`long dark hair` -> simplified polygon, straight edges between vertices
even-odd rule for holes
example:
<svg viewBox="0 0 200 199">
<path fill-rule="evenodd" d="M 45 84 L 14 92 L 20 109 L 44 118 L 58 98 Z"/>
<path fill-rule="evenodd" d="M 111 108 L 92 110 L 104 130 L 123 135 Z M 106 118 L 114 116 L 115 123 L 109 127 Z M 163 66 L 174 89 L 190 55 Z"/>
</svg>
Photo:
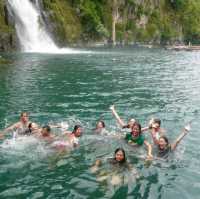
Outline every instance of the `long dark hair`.
<svg viewBox="0 0 200 199">
<path fill-rule="evenodd" d="M 120 151 L 122 151 L 124 158 L 121 162 L 120 160 L 120 163 L 125 163 L 126 161 L 126 157 L 125 152 L 123 148 L 117 148 L 115 151 L 114 158 L 116 161 L 116 157 L 115 157 L 117 152 Z"/>
<path fill-rule="evenodd" d="M 160 140 L 161 138 L 164 139 L 167 144 L 168 145 L 169 145 L 169 141 L 167 137 L 166 136 L 162 136 L 161 135 Z"/>
<path fill-rule="evenodd" d="M 80 129 L 81 127 L 81 125 L 75 125 L 73 130 L 72 133 L 75 133 L 79 127 Z"/>
<path fill-rule="evenodd" d="M 97 122 L 100 123 L 101 123 L 104 129 L 105 127 L 105 122 L 101 120 L 102 121 Z"/>
</svg>

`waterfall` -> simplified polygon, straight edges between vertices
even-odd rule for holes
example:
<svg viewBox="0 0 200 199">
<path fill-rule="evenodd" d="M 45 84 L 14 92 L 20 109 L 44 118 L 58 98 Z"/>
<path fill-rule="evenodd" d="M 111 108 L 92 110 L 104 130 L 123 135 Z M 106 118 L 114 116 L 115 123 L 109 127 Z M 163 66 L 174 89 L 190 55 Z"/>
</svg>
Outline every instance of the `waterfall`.
<svg viewBox="0 0 200 199">
<path fill-rule="evenodd" d="M 39 9 L 29 0 L 8 0 L 8 4 L 11 10 L 15 20 L 15 26 L 18 37 L 20 42 L 22 52 L 30 52 L 51 53 L 72 53 L 75 52 L 71 49 L 67 48 L 63 49 L 59 49 L 54 42 L 45 29 L 45 28 Z"/>
</svg>

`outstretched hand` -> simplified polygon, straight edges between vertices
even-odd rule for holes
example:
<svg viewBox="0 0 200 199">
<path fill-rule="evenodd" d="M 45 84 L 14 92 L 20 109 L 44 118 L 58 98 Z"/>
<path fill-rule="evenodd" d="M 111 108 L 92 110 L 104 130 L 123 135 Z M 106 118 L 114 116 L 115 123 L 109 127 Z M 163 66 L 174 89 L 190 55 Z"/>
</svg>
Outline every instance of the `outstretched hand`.
<svg viewBox="0 0 200 199">
<path fill-rule="evenodd" d="M 112 105 L 108 108 L 112 111 L 115 109 L 114 105 Z"/>
<path fill-rule="evenodd" d="M 189 124 L 187 124 L 184 128 L 185 132 L 188 133 L 191 129 L 191 125 Z"/>
</svg>

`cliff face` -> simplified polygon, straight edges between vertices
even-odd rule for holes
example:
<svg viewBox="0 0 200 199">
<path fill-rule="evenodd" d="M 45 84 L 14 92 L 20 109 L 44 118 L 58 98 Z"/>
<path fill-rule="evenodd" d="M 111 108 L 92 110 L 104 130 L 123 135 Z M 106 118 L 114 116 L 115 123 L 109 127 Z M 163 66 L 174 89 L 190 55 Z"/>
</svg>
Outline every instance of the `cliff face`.
<svg viewBox="0 0 200 199">
<path fill-rule="evenodd" d="M 135 42 L 163 44 L 190 42 L 193 43 L 200 43 L 200 0 L 116 0 L 39 0 L 41 7 L 42 16 L 46 24 L 46 28 L 52 35 L 59 46 L 69 46 L 76 43 L 80 44 L 101 41 L 112 41 L 115 34 L 116 42 L 125 43 Z M 0 2 L 0 50 L 8 50 L 12 48 L 16 49 L 16 35 L 12 23 L 9 22 L 5 2 L 4 0 Z M 33 4 L 36 0 L 32 0 Z M 113 31 L 113 27 L 115 27 L 115 31 Z"/>
<path fill-rule="evenodd" d="M 1 1 L 0 2 L 0 51 L 11 51 L 16 49 L 17 38 L 16 37 L 15 30 L 13 25 L 11 25 L 9 17 L 8 12 L 5 1 L 3 0 Z"/>
<path fill-rule="evenodd" d="M 80 41 L 84 42 L 97 41 L 108 41 L 112 40 L 113 20 L 115 20 L 115 32 L 116 42 L 126 43 L 137 42 L 160 44 L 185 43 L 191 42 L 192 43 L 200 43 L 200 27 L 199 23 L 200 19 L 200 0 L 120 0 L 50 0 L 43 0 L 46 13 L 50 13 L 50 20 L 54 22 L 55 27 L 54 34 L 56 33 L 61 42 L 75 42 Z"/>
</svg>

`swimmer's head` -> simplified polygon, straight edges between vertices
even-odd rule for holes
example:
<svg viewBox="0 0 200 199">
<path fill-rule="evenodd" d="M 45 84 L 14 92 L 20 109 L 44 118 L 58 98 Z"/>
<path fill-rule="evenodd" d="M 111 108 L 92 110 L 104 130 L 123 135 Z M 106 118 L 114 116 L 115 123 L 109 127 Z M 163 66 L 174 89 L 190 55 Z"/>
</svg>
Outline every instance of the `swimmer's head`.
<svg viewBox="0 0 200 199">
<path fill-rule="evenodd" d="M 157 118 L 158 119 L 154 119 L 152 124 L 152 128 L 158 129 L 159 127 L 160 129 L 161 124 L 161 120 Z"/>
<path fill-rule="evenodd" d="M 132 127 L 131 130 L 131 135 L 134 137 L 138 137 L 141 133 L 141 125 L 137 122 L 135 122 Z"/>
<path fill-rule="evenodd" d="M 131 118 L 128 122 L 128 124 L 122 127 L 125 128 L 132 128 L 132 127 L 136 121 L 134 118 Z"/>
<path fill-rule="evenodd" d="M 72 132 L 76 137 L 80 137 L 82 134 L 82 127 L 79 125 L 75 125 L 73 131 Z"/>
<path fill-rule="evenodd" d="M 23 112 L 20 114 L 20 118 L 21 122 L 25 123 L 29 121 L 29 116 L 27 112 Z"/>
<path fill-rule="evenodd" d="M 44 136 L 48 136 L 50 134 L 51 130 L 50 126 L 46 125 L 42 127 L 41 134 Z"/>
<path fill-rule="evenodd" d="M 115 157 L 114 158 L 117 162 L 122 163 L 126 162 L 126 157 L 125 152 L 123 148 L 117 148 L 115 151 L 115 156 L 114 154 Z"/>
<path fill-rule="evenodd" d="M 161 136 L 159 139 L 158 145 L 160 149 L 164 149 L 168 146 L 169 142 L 167 137 L 165 136 Z"/>
<path fill-rule="evenodd" d="M 100 129 L 105 128 L 105 124 L 104 121 L 100 120 L 102 121 L 98 121 L 96 125 L 96 129 Z"/>
</svg>

